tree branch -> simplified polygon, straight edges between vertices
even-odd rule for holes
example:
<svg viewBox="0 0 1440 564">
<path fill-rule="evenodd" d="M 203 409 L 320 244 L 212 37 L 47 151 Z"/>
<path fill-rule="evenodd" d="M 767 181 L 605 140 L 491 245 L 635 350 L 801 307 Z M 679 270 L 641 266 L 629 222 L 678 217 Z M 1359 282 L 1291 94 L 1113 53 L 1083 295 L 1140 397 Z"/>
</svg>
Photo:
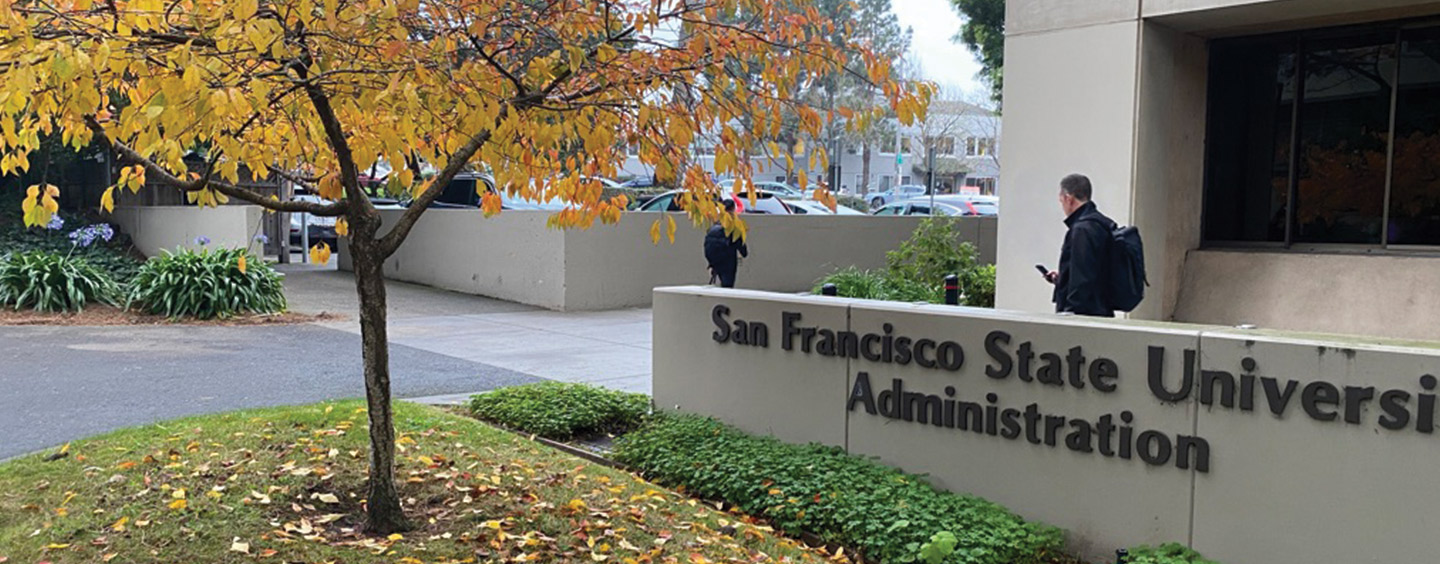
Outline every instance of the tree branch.
<svg viewBox="0 0 1440 564">
<path fill-rule="evenodd" d="M 92 116 L 86 116 L 86 122 L 89 127 L 101 141 L 123 161 L 139 164 L 147 171 L 147 178 L 153 178 L 164 184 L 189 192 L 212 188 L 223 194 L 275 211 L 308 213 L 319 216 L 332 217 L 343 215 L 350 209 L 346 202 L 338 202 L 327 204 L 292 200 L 284 201 L 269 198 L 253 190 L 232 184 L 211 179 L 208 173 L 193 183 L 183 180 L 150 159 L 142 155 L 122 142 L 111 139 L 100 123 Z"/>
<path fill-rule="evenodd" d="M 412 202 L 395 225 L 382 239 L 379 246 L 381 256 L 387 258 L 396 251 L 404 241 L 415 224 L 428 208 L 439 196 L 445 188 L 464 167 L 475 154 L 491 137 L 491 131 L 485 131 L 471 137 L 469 141 L 451 156 L 445 168 L 431 180 L 431 185 L 417 198 Z M 503 119 L 503 115 L 496 120 Z"/>
</svg>

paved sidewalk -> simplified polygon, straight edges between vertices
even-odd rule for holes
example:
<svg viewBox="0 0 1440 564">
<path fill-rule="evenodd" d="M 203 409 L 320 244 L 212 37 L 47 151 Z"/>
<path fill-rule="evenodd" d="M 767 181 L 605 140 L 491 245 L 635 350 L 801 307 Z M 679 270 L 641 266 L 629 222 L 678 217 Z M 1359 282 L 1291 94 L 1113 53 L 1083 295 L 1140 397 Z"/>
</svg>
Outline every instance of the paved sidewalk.
<svg viewBox="0 0 1440 564">
<path fill-rule="evenodd" d="M 559 312 L 389 280 L 386 293 L 390 305 L 389 334 L 391 343 L 538 377 L 562 381 L 591 383 L 616 389 L 646 393 L 651 393 L 651 310 L 641 309 L 600 312 Z M 354 317 L 359 307 L 350 273 L 296 265 L 281 267 L 287 274 L 286 287 L 293 311 L 312 313 L 324 311 L 346 314 L 348 319 L 319 325 L 358 334 L 358 322 Z"/>
</svg>

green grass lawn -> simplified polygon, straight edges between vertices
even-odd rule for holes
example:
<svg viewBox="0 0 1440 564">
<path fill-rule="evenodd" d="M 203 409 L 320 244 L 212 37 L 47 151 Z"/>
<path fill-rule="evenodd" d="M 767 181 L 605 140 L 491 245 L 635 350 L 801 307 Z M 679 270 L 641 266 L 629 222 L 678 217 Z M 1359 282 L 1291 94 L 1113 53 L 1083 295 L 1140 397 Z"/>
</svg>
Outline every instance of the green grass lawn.
<svg viewBox="0 0 1440 564">
<path fill-rule="evenodd" d="M 0 465 L 0 563 L 29 564 L 44 562 L 252 562 L 423 563 L 463 561 L 612 562 L 822 562 L 826 559 L 740 515 L 727 513 L 624 473 L 595 465 L 473 421 L 429 407 L 397 403 L 398 475 L 406 510 L 418 529 L 399 536 L 371 537 L 360 533 L 360 506 L 366 472 L 366 417 L 360 401 L 217 414 L 124 430 L 69 445 L 66 457 L 48 462 L 35 455 Z"/>
</svg>

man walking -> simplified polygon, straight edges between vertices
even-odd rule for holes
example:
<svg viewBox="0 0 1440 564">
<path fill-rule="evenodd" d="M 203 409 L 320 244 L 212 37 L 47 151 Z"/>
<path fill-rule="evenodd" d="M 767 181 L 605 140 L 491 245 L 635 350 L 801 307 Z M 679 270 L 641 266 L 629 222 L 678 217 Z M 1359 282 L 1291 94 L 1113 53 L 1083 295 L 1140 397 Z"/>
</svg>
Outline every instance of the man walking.
<svg viewBox="0 0 1440 564">
<path fill-rule="evenodd" d="M 1057 312 L 1100 317 L 1115 317 L 1109 302 L 1107 294 L 1110 285 L 1108 268 L 1111 236 L 1118 225 L 1099 211 L 1092 201 L 1092 184 L 1085 175 L 1073 174 L 1063 178 L 1060 184 L 1059 200 L 1068 230 L 1063 243 L 1058 270 L 1050 272 L 1045 276 L 1055 287 L 1053 298 Z"/>
<path fill-rule="evenodd" d="M 712 275 L 711 285 L 718 281 L 722 288 L 731 288 L 735 286 L 739 257 L 748 257 L 748 247 L 744 242 L 727 234 L 722 224 L 718 220 L 708 231 L 704 240 L 704 253 Z M 733 214 L 735 210 L 735 202 L 730 198 L 724 198 L 723 205 L 726 214 Z"/>
</svg>

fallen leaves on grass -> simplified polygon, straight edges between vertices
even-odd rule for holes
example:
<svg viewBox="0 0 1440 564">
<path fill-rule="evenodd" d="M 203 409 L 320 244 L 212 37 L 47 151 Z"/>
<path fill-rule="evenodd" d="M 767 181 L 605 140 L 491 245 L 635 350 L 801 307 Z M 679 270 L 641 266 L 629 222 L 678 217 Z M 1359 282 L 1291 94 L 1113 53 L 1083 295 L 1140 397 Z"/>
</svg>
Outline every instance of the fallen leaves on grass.
<svg viewBox="0 0 1440 564">
<path fill-rule="evenodd" d="M 23 473 L 0 473 L 0 490 L 23 494 L 0 498 L 0 514 L 14 512 L 24 516 L 13 530 L 0 525 L 0 545 L 20 541 L 22 549 L 7 555 L 28 563 L 47 560 L 101 561 L 143 553 L 141 560 L 188 561 L 236 560 L 380 562 L 613 562 L 619 564 L 678 564 L 702 562 L 849 562 L 848 557 L 810 549 L 741 514 L 712 507 L 615 470 L 595 466 L 515 436 L 428 408 L 397 405 L 397 478 L 407 515 L 417 526 L 413 531 L 380 537 L 364 533 L 365 411 L 327 405 L 228 415 L 150 428 L 151 437 L 134 430 L 119 439 L 77 442 L 73 450 L 95 458 L 87 463 L 71 459 L 42 486 L 17 482 Z M 68 516 L 21 510 L 33 507 L 69 507 Z M 145 539 L 169 539 L 160 549 L 144 543 Z"/>
</svg>

